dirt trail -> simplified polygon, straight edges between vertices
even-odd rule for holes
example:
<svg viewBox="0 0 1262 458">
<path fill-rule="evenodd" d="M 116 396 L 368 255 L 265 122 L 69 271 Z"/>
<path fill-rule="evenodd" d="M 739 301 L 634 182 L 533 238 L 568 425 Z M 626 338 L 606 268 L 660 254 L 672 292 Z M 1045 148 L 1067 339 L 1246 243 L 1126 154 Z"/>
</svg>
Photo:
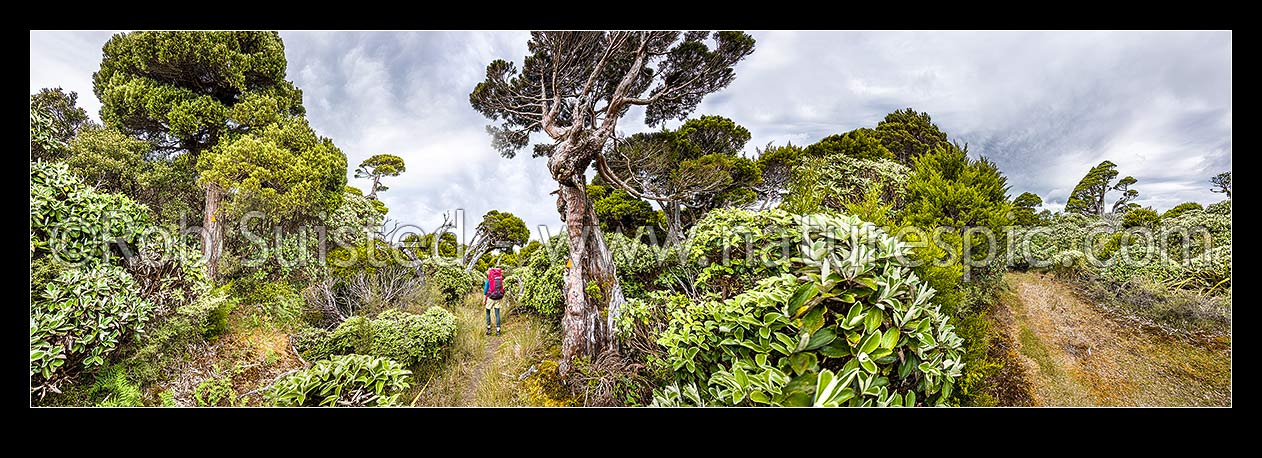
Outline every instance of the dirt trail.
<svg viewBox="0 0 1262 458">
<path fill-rule="evenodd" d="M 486 340 L 482 358 L 474 370 L 472 375 L 466 386 L 462 392 L 459 405 L 464 406 L 473 406 L 477 389 L 480 385 L 486 369 L 495 358 L 495 352 L 500 343 L 500 336 L 496 336 L 492 335 Z"/>
<path fill-rule="evenodd" d="M 1180 339 L 1148 333 L 1131 325 L 1120 324 L 1093 305 L 1082 302 L 1066 287 L 1048 276 L 1032 273 L 1011 272 L 1007 274 L 1010 290 L 1004 297 L 1000 322 L 1016 344 L 1019 362 L 1024 368 L 1035 405 L 1058 406 L 1231 406 L 1231 348 L 1209 349 Z"/>
</svg>

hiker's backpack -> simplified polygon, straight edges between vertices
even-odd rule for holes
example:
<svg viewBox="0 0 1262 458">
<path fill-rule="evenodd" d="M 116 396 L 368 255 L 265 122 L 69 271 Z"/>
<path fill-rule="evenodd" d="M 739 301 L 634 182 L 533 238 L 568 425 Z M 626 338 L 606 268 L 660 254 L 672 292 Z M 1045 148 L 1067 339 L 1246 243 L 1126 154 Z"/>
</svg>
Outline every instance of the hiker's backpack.
<svg viewBox="0 0 1262 458">
<path fill-rule="evenodd" d="M 492 268 L 488 270 L 488 280 L 489 286 L 488 297 L 494 300 L 498 300 L 502 298 L 504 294 L 502 270 L 499 268 Z"/>
</svg>

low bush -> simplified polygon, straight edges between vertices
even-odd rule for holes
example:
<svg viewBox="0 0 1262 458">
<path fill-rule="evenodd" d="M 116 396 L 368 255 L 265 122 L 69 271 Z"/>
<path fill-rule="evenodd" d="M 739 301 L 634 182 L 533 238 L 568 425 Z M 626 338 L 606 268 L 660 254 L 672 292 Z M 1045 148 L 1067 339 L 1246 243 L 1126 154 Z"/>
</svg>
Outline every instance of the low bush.
<svg viewBox="0 0 1262 458">
<path fill-rule="evenodd" d="M 932 301 L 934 290 L 921 282 L 911 270 L 900 264 L 899 257 L 909 248 L 873 225 L 855 218 L 816 215 L 794 218 L 807 229 L 797 245 L 800 256 L 792 259 L 792 272 L 761 279 L 754 287 L 726 301 L 705 301 L 672 311 L 672 319 L 658 340 L 666 352 L 664 362 L 674 373 L 677 382 L 655 394 L 655 403 L 661 405 L 691 398 L 709 405 L 940 405 L 951 399 L 954 379 L 961 375 L 961 341 L 946 317 Z M 694 392 L 695 396 L 670 396 Z"/>
<path fill-rule="evenodd" d="M 265 394 L 270 403 L 276 406 L 395 406 L 399 397 L 409 386 L 408 377 L 411 373 L 399 363 L 385 358 L 366 355 L 338 355 L 316 362 L 313 367 L 292 374 L 278 381 Z"/>
<path fill-rule="evenodd" d="M 30 331 L 32 390 L 42 392 L 47 389 L 55 390 L 63 377 L 71 377 L 81 370 L 92 370 L 106 364 L 107 359 L 128 335 L 142 330 L 153 306 L 137 294 L 135 282 L 123 269 L 114 266 L 102 265 L 93 268 L 65 270 L 47 284 L 40 295 L 32 298 Z"/>
<path fill-rule="evenodd" d="M 457 329 L 455 315 L 440 307 L 431 307 L 422 315 L 396 310 L 387 310 L 371 320 L 363 317 L 353 317 L 343 322 L 333 331 L 315 328 L 304 331 L 295 338 L 295 346 L 309 360 L 320 360 L 334 355 L 357 354 L 385 357 L 412 368 L 436 364 L 444 359 L 454 340 Z"/>
</svg>

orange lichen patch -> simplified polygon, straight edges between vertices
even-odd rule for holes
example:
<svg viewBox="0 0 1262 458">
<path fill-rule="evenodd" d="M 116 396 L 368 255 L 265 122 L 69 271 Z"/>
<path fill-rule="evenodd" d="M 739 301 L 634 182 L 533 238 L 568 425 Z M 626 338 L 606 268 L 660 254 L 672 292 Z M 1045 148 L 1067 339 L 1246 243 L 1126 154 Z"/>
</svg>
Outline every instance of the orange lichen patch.
<svg viewBox="0 0 1262 458">
<path fill-rule="evenodd" d="M 1039 274 L 1012 272 L 1007 275 L 1013 293 L 1004 297 L 1003 306 L 1013 319 L 1007 320 L 1007 331 L 1017 343 L 1019 359 L 1028 376 L 1035 405 L 1109 406 L 1229 406 L 1231 402 L 1230 349 L 1209 348 L 1187 340 L 1149 332 L 1142 328 L 1114 318 L 1097 307 L 1079 300 L 1072 291 L 1048 276 Z"/>
</svg>

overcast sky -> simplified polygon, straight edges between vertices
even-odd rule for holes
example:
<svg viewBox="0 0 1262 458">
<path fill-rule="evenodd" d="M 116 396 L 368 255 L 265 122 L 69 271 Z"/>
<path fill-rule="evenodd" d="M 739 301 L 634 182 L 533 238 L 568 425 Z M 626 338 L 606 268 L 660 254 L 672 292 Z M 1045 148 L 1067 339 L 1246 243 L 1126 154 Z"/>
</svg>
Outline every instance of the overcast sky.
<svg viewBox="0 0 1262 458">
<path fill-rule="evenodd" d="M 726 89 L 705 99 L 695 114 L 725 115 L 752 131 L 747 153 L 770 142 L 808 145 L 827 135 L 875 125 L 888 112 L 908 106 L 927 113 L 953 139 L 970 144 L 970 154 L 993 158 L 1009 178 L 1012 197 L 1028 190 L 1042 196 L 1051 210 L 1060 209 L 1080 177 L 1105 158 L 1118 164 L 1119 173 L 1138 178 L 1139 204 L 1163 210 L 1185 201 L 1216 202 L 1223 196 L 1209 192 L 1209 177 L 1231 169 L 1232 77 L 1231 32 L 754 32 L 756 52 L 736 67 L 737 79 Z M 492 207 L 522 216 L 537 238 L 539 224 L 561 229 L 551 191 L 556 189 L 543 161 L 525 153 L 512 160 L 501 158 L 490 146 L 483 117 L 471 108 L 467 97 L 493 58 L 522 62 L 528 32 L 282 32 L 289 66 L 287 76 L 303 90 L 309 121 L 319 134 L 331 137 L 348 156 L 350 184 L 366 189 L 368 182 L 352 178 L 354 166 L 372 154 L 388 153 L 403 156 L 409 168 L 404 175 L 389 180 L 390 189 L 380 194 L 394 220 L 431 228 L 444 210 L 463 208 L 471 225 Z M 31 32 L 30 91 L 57 86 L 80 93 L 79 103 L 97 120 L 100 103 L 92 93 L 91 75 L 99 66 L 102 46 L 113 32 Z M 634 110 L 618 126 L 624 132 L 644 131 L 643 110 Z"/>
</svg>

